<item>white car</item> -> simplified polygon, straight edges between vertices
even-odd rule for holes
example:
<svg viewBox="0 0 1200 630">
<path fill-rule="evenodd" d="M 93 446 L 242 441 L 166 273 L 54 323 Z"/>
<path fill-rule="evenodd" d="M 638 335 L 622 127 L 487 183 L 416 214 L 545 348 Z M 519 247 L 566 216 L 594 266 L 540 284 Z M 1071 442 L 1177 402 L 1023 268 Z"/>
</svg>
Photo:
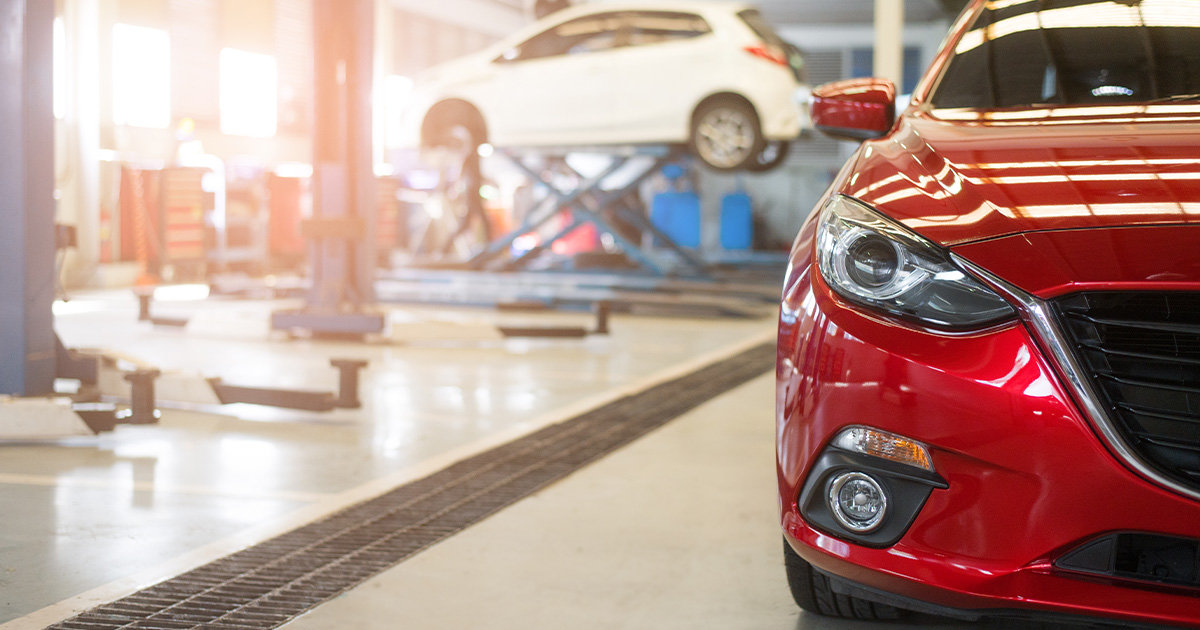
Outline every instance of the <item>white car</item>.
<svg viewBox="0 0 1200 630">
<path fill-rule="evenodd" d="M 788 142 L 800 133 L 803 117 L 795 95 L 802 93 L 797 50 L 779 38 L 753 7 L 739 2 L 651 1 L 590 3 L 556 12 L 481 52 L 443 64 L 418 77 L 401 125 L 410 146 L 447 146 L 464 141 L 501 147 L 574 146 L 661 143 L 687 144 L 701 160 L 717 170 L 765 170 L 781 161 Z"/>
</svg>

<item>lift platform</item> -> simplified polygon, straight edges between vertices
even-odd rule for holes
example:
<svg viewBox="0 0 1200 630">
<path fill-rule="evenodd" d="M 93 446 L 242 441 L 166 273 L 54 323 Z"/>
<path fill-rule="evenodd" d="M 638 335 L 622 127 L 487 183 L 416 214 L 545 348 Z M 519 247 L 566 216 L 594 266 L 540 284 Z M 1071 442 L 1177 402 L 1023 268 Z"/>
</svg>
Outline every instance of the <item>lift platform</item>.
<svg viewBox="0 0 1200 630">
<path fill-rule="evenodd" d="M 496 149 L 495 153 L 529 178 L 541 195 L 519 226 L 493 241 L 480 253 L 469 259 L 467 266 L 475 270 L 509 271 L 530 269 L 530 263 L 583 225 L 591 224 L 609 240 L 614 248 L 643 272 L 654 276 L 681 275 L 704 278 L 708 275 L 705 264 L 696 253 L 681 246 L 651 223 L 637 201 L 640 185 L 668 164 L 680 160 L 685 153 L 670 144 L 589 147 L 541 147 L 534 149 Z M 609 161 L 598 173 L 587 174 L 571 164 L 568 155 L 599 156 Z M 514 247 L 523 236 L 546 231 L 550 221 L 566 216 L 563 225 L 529 249 L 522 251 Z M 629 226 L 637 236 L 619 228 L 618 224 Z"/>
</svg>

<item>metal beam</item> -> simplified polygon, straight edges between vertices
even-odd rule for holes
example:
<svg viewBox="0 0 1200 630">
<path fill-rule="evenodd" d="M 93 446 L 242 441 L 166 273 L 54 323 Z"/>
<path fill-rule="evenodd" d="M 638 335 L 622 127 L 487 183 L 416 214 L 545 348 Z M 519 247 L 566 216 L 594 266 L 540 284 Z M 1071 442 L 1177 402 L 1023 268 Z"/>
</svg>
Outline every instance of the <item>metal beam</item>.
<svg viewBox="0 0 1200 630">
<path fill-rule="evenodd" d="M 52 107 L 52 35 L 55 3 L 42 0 L 0 0 L 0 86 L 0 165 L 0 359 L 0 394 L 21 395 L 42 395 L 52 393 L 55 370 L 55 339 L 52 322 L 52 308 L 54 296 L 55 206 L 53 198 L 54 141 Z"/>
</svg>

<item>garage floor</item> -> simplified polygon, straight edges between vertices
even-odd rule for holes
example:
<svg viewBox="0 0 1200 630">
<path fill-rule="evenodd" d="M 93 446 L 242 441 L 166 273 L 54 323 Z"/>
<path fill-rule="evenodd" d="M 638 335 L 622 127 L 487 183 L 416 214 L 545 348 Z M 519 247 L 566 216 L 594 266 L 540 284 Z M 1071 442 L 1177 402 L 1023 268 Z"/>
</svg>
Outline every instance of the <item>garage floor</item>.
<svg viewBox="0 0 1200 630">
<path fill-rule="evenodd" d="M 773 319 L 731 320 L 615 316 L 610 335 L 577 340 L 497 339 L 493 325 L 589 325 L 588 314 L 496 314 L 484 311 L 407 308 L 390 313 L 403 340 L 362 344 L 283 339 L 266 332 L 266 317 L 285 303 L 200 299 L 193 291 L 160 294 L 155 314 L 192 317 L 187 330 L 155 328 L 136 321 L 136 302 L 125 293 L 89 293 L 59 307 L 56 326 L 69 347 L 105 347 L 169 369 L 218 377 L 235 384 L 333 390 L 337 382 L 329 358 L 359 358 L 371 361 L 362 381 L 363 409 L 316 414 L 240 405 L 218 408 L 166 409 L 159 426 L 123 426 L 110 434 L 55 442 L 0 445 L 0 614 L 0 629 L 41 628 L 437 471 L 457 461 L 772 339 Z M 801 615 L 791 602 L 783 578 L 773 495 L 771 377 L 766 374 L 711 400 L 620 450 L 414 556 L 289 623 L 288 628 L 666 628 L 871 628 L 872 624 L 837 622 Z M 907 627 L 957 627 L 925 618 Z"/>
</svg>

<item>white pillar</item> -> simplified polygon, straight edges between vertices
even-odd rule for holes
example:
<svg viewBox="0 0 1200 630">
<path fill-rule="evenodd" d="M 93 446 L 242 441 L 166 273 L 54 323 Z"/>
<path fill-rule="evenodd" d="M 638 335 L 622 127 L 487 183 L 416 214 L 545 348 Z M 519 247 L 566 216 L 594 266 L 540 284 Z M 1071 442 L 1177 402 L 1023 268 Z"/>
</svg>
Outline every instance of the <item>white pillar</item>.
<svg viewBox="0 0 1200 630">
<path fill-rule="evenodd" d="M 100 170 L 99 151 L 100 121 L 99 84 L 100 64 L 98 3 L 93 0 L 67 0 L 63 13 L 66 54 L 64 62 L 65 78 L 56 84 L 67 91 L 64 121 L 59 121 L 59 130 L 65 132 L 55 144 L 64 152 L 57 157 L 59 198 L 58 221 L 76 226 L 78 246 L 69 252 L 65 261 L 64 282 L 67 286 L 85 286 L 94 278 L 99 265 L 100 243 Z"/>
<path fill-rule="evenodd" d="M 904 0 L 875 0 L 874 23 L 875 35 L 873 76 L 889 79 L 900 89 L 902 84 L 903 60 Z"/>
</svg>

